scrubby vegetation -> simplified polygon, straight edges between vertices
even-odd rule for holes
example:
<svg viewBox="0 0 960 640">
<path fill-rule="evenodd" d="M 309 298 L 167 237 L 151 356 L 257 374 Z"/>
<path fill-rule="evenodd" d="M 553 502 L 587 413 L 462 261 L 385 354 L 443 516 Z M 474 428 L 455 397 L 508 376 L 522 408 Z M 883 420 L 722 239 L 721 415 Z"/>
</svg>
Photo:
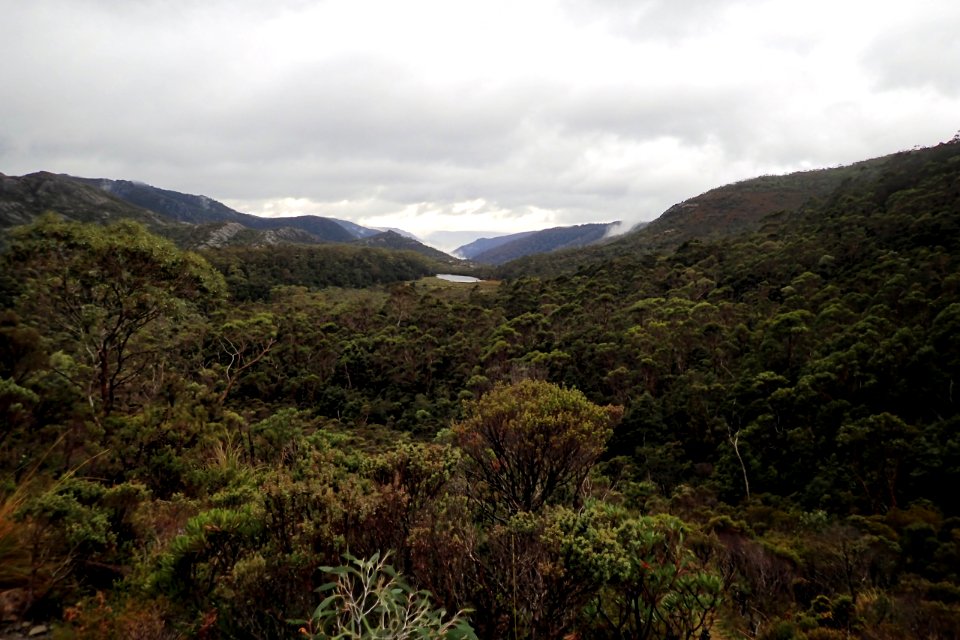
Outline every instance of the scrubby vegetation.
<svg viewBox="0 0 960 640">
<path fill-rule="evenodd" d="M 761 231 L 652 252 L 624 241 L 592 252 L 555 257 L 549 269 L 492 284 L 437 287 L 419 280 L 331 289 L 282 269 L 301 260 L 292 248 L 274 271 L 260 250 L 231 249 L 206 261 L 128 223 L 104 227 L 44 219 L 9 236 L 0 283 L 0 600 L 8 617 L 52 621 L 62 638 L 206 638 L 364 637 L 362 619 L 386 629 L 412 618 L 424 637 L 532 638 L 952 638 L 960 636 L 960 439 L 957 380 L 960 375 L 960 143 L 892 156 L 791 216 L 774 216 Z M 363 269 L 347 258 L 316 269 Z"/>
</svg>

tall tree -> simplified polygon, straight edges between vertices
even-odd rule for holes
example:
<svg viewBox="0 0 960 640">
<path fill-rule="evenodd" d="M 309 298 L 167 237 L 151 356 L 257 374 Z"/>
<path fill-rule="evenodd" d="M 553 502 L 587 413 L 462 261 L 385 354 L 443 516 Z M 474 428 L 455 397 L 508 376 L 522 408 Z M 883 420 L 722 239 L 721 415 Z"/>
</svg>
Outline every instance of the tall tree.
<svg viewBox="0 0 960 640">
<path fill-rule="evenodd" d="M 23 315 L 74 362 L 59 368 L 63 376 L 82 389 L 97 414 L 107 416 L 118 406 L 120 393 L 162 363 L 176 329 L 173 322 L 196 304 L 215 304 L 224 294 L 223 278 L 198 255 L 177 249 L 170 241 L 152 235 L 141 225 L 127 220 L 105 227 L 62 221 L 47 215 L 34 224 L 14 232 L 12 246 L 7 255 L 8 265 L 22 275 L 24 286 L 18 305 Z"/>
</svg>

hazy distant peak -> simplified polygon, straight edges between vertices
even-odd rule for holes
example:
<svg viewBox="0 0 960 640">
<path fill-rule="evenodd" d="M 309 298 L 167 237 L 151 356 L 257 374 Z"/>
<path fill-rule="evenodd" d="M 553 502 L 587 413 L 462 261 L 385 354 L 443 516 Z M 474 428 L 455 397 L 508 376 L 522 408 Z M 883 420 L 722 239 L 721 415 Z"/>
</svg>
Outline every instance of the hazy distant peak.
<svg viewBox="0 0 960 640">
<path fill-rule="evenodd" d="M 501 264 L 524 256 L 586 246 L 603 240 L 608 237 L 614 229 L 619 229 L 621 222 L 608 223 L 592 223 L 525 232 L 490 238 L 482 238 L 458 248 L 454 253 L 459 256 L 487 264 Z"/>
<path fill-rule="evenodd" d="M 421 238 L 414 234 L 410 232 L 397 228 L 387 227 L 385 228 L 378 228 L 379 231 L 388 232 L 392 232 L 404 237 L 415 240 L 418 242 L 424 242 Z"/>
</svg>

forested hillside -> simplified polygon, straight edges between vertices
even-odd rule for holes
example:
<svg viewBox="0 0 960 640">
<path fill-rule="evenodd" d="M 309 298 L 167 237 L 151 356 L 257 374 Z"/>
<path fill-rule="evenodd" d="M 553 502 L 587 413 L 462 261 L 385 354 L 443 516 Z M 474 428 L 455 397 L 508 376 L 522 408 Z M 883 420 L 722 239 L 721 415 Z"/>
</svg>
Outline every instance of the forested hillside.
<svg viewBox="0 0 960 640">
<path fill-rule="evenodd" d="M 274 245 L 285 243 L 316 244 L 324 239 L 307 230 L 287 225 L 287 219 L 264 219 L 230 210 L 223 205 L 205 198 L 134 185 L 138 194 L 145 193 L 150 197 L 123 199 L 118 195 L 131 195 L 125 190 L 120 188 L 117 195 L 95 186 L 104 181 L 92 181 L 44 171 L 19 177 L 0 175 L 0 244 L 4 243 L 6 230 L 17 225 L 27 224 L 50 212 L 69 220 L 107 224 L 124 220 L 133 220 L 144 224 L 153 232 L 170 239 L 183 248 L 219 247 L 241 245 L 251 246 Z M 334 240 L 351 241 L 355 238 L 332 221 L 320 218 L 335 229 Z M 194 213 L 200 208 L 203 203 L 210 209 L 206 218 Z"/>
<path fill-rule="evenodd" d="M 186 194 L 125 180 L 91 179 L 46 172 L 38 172 L 20 177 L 0 175 L 0 242 L 4 230 L 17 225 L 28 224 L 50 211 L 71 220 L 104 224 L 129 219 L 143 223 L 153 232 L 172 240 L 182 248 L 197 249 L 237 246 L 275 246 L 285 244 L 313 244 L 350 243 L 379 235 L 379 231 L 345 221 L 309 215 L 278 218 L 261 217 L 236 211 L 217 201 L 205 196 Z M 406 240 L 406 247 L 392 247 L 439 254 L 448 262 L 450 257 L 413 240 Z M 380 241 L 381 246 L 399 244 Z"/>
<path fill-rule="evenodd" d="M 441 264 L 454 265 L 459 264 L 460 260 L 439 250 L 428 246 L 413 238 L 405 236 L 391 230 L 378 233 L 354 241 L 355 245 L 402 251 L 411 251 L 420 254 L 433 261 Z"/>
<path fill-rule="evenodd" d="M 0 230 L 32 222 L 45 212 L 54 210 L 64 217 L 78 221 L 104 223 L 121 218 L 132 219 L 147 225 L 155 232 L 161 232 L 166 225 L 163 216 L 131 204 L 89 185 L 83 184 L 49 172 L 39 172 L 20 177 L 0 175 Z"/>
<path fill-rule="evenodd" d="M 281 218 L 271 218 L 256 216 L 234 210 L 221 203 L 206 196 L 187 194 L 155 187 L 141 183 L 124 180 L 94 179 L 64 176 L 71 180 L 95 187 L 134 205 L 161 215 L 171 220 L 197 224 L 206 224 L 231 222 L 260 231 L 285 229 L 300 231 L 311 242 L 349 242 L 361 236 L 349 230 L 337 220 L 316 216 L 305 215 Z"/>
<path fill-rule="evenodd" d="M 750 201 L 730 187 L 743 228 L 668 245 L 650 240 L 664 222 L 605 246 L 504 265 L 500 280 L 458 286 L 428 278 L 423 256 L 383 252 L 386 261 L 368 262 L 372 249 L 225 249 L 200 255 L 185 252 L 134 223 L 97 226 L 46 218 L 11 233 L 0 280 L 0 470 L 0 599 L 7 619 L 49 621 L 64 638 L 324 638 L 368 624 L 388 634 L 345 637 L 613 638 L 960 638 L 960 443 L 960 144 L 956 141 L 863 164 L 806 197 L 794 193 L 788 210 L 739 213 Z M 674 208 L 670 228 L 695 228 Z"/>
<path fill-rule="evenodd" d="M 232 299 L 242 301 L 268 299 L 276 286 L 297 285 L 313 288 L 336 287 L 362 288 L 380 284 L 414 280 L 449 269 L 449 264 L 410 250 L 388 250 L 375 247 L 344 245 L 283 245 L 270 247 L 235 246 L 204 250 L 203 255 L 226 279 Z M 441 256 L 447 255 L 436 251 Z"/>
</svg>

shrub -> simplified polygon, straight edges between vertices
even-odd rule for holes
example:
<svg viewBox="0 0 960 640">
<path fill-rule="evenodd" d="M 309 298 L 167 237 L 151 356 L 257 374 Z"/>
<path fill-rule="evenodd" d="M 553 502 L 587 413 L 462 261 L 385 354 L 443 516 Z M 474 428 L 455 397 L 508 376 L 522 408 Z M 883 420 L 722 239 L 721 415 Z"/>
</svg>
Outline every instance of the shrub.
<svg viewBox="0 0 960 640">
<path fill-rule="evenodd" d="M 405 582 L 387 562 L 388 555 L 376 553 L 368 559 L 358 559 L 348 554 L 343 555 L 347 564 L 337 567 L 322 567 L 324 571 L 336 577 L 336 581 L 321 586 L 317 591 L 330 594 L 318 606 L 309 621 L 292 621 L 301 625 L 300 632 L 312 639 L 334 638 L 348 640 L 362 640 L 380 638 L 395 640 L 415 639 L 476 640 L 476 635 L 465 618 L 462 611 L 448 618 L 445 610 L 433 608 L 430 594 L 425 591 L 416 591 Z"/>
</svg>

